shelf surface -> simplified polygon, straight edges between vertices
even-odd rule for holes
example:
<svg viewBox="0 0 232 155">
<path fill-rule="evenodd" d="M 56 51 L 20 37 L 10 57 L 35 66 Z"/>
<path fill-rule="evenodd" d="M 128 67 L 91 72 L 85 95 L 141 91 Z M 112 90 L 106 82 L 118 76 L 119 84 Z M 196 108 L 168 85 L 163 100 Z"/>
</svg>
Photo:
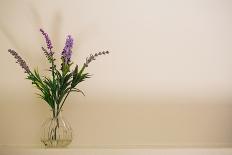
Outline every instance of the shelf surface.
<svg viewBox="0 0 232 155">
<path fill-rule="evenodd" d="M 232 148 L 101 148 L 72 147 L 68 148 L 50 149 L 43 148 L 37 147 L 21 147 L 13 146 L 15 147 L 9 146 L 0 146 L 0 155 L 53 155 L 232 155 Z"/>
</svg>

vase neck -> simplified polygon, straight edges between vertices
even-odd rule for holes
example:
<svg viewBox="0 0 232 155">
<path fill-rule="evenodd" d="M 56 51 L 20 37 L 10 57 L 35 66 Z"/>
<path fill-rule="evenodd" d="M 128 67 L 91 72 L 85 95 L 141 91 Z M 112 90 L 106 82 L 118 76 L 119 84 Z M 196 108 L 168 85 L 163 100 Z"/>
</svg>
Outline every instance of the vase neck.
<svg viewBox="0 0 232 155">
<path fill-rule="evenodd" d="M 62 117 L 62 110 L 58 111 L 56 109 L 52 109 L 51 112 L 52 112 L 52 116 L 53 118 L 58 117 Z"/>
</svg>

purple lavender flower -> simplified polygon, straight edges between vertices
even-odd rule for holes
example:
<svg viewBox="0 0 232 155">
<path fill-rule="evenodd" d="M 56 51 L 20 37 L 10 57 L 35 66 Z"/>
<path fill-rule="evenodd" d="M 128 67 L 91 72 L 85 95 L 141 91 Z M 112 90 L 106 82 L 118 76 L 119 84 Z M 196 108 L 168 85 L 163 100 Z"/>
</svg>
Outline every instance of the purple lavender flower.
<svg viewBox="0 0 232 155">
<path fill-rule="evenodd" d="M 85 67 L 88 67 L 89 63 L 94 60 L 96 60 L 96 57 L 103 54 L 103 55 L 108 54 L 109 54 L 109 51 L 102 51 L 104 52 L 100 52 L 93 54 L 95 55 L 91 54 L 90 55 L 90 56 L 86 58 L 86 62 L 84 64 Z"/>
<path fill-rule="evenodd" d="M 44 35 L 46 41 L 47 47 L 50 51 L 51 53 L 51 50 L 53 47 L 50 39 L 47 33 L 43 31 L 45 30 L 41 29 L 40 30 L 42 34 L 43 35 Z"/>
<path fill-rule="evenodd" d="M 9 49 L 8 52 L 13 56 L 14 56 L 17 61 L 15 62 L 20 64 L 19 65 L 23 68 L 21 69 L 24 69 L 25 73 L 29 73 L 27 74 L 31 73 L 31 72 L 25 61 L 18 55 L 18 53 L 11 49 Z"/>
<path fill-rule="evenodd" d="M 50 62 L 56 59 L 53 58 L 53 56 L 54 52 L 48 52 L 43 46 L 42 49 L 43 50 L 45 55 L 49 61 Z"/>
<path fill-rule="evenodd" d="M 70 62 L 72 53 L 73 43 L 73 37 L 72 39 L 71 35 L 68 35 L 66 41 L 65 46 L 62 52 L 62 58 L 65 64 L 68 64 Z"/>
</svg>

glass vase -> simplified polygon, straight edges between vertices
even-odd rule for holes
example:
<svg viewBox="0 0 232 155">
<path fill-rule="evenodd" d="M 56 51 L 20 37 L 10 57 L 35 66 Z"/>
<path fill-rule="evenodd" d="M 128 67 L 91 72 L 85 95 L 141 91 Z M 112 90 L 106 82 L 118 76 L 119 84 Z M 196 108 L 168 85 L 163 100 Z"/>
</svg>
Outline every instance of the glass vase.
<svg viewBox="0 0 232 155">
<path fill-rule="evenodd" d="M 42 128 L 41 142 L 45 145 L 46 148 L 60 148 L 68 146 L 71 143 L 72 139 L 72 130 L 70 124 L 62 117 L 61 110 L 58 115 L 53 116 L 49 118 L 43 123 Z"/>
</svg>

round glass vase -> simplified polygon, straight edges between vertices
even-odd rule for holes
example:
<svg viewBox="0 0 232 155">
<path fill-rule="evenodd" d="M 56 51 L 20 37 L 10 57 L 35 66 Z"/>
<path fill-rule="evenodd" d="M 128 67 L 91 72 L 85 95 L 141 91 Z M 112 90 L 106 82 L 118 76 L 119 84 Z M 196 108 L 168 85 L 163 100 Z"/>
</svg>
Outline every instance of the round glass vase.
<svg viewBox="0 0 232 155">
<path fill-rule="evenodd" d="M 61 110 L 58 115 L 54 116 L 54 115 L 46 120 L 43 124 L 42 127 L 41 141 L 45 146 L 47 148 L 60 148 L 67 147 L 72 141 L 72 130 L 70 124 L 62 117 Z"/>
</svg>

